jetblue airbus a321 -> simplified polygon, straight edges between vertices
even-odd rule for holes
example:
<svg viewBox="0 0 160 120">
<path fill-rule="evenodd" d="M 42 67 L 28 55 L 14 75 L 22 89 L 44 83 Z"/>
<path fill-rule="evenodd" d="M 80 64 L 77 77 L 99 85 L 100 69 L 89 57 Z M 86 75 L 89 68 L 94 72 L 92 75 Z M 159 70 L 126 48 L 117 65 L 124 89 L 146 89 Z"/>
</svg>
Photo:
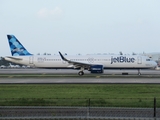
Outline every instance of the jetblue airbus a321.
<svg viewBox="0 0 160 120">
<path fill-rule="evenodd" d="M 84 74 L 83 70 L 88 70 L 92 73 L 103 73 L 104 69 L 137 69 L 138 71 L 138 75 L 141 75 L 140 70 L 141 69 L 149 69 L 154 68 L 157 66 L 156 62 L 151 60 L 149 57 L 140 55 L 76 55 L 72 56 L 66 55 L 65 56 L 61 54 L 61 52 L 60 51 L 58 56 L 54 55 L 55 56 L 49 55 L 34 55 L 28 52 L 25 48 L 18 40 L 14 35 L 7 35 L 8 40 L 12 56 L 8 56 L 4 57 L 5 59 L 6 60 L 15 63 L 26 65 L 28 65 L 32 67 L 43 68 L 62 69 L 77 69 L 81 70 L 77 73 L 80 75 L 82 75 Z"/>
</svg>

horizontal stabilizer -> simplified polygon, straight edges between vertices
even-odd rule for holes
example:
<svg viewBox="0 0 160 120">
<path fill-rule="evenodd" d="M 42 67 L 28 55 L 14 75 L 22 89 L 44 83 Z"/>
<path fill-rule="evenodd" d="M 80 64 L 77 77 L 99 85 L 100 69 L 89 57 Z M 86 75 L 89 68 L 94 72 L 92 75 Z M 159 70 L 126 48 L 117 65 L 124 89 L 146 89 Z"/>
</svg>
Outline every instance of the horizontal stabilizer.
<svg viewBox="0 0 160 120">
<path fill-rule="evenodd" d="M 9 56 L 4 57 L 7 58 L 8 58 L 16 60 L 22 60 L 22 58 L 18 58 Z"/>
</svg>

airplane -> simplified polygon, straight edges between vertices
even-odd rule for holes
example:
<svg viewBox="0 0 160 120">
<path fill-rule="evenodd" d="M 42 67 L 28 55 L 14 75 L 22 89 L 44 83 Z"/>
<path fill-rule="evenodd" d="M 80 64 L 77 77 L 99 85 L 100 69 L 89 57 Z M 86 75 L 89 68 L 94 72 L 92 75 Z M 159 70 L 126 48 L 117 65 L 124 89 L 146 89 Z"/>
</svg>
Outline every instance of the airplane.
<svg viewBox="0 0 160 120">
<path fill-rule="evenodd" d="M 20 68 L 20 66 L 18 65 L 12 65 L 10 62 L 9 64 L 9 68 Z"/>
<path fill-rule="evenodd" d="M 148 69 L 155 68 L 157 64 L 156 63 L 156 62 L 151 60 L 149 57 L 140 55 L 100 55 L 102 56 L 96 55 L 72 55 L 74 56 L 66 55 L 62 55 L 60 51 L 58 56 L 54 55 L 55 56 L 51 55 L 47 56 L 48 55 L 34 55 L 28 52 L 25 48 L 18 40 L 14 35 L 7 35 L 8 40 L 12 56 L 7 56 L 3 58 L 6 60 L 15 63 L 26 65 L 28 65 L 32 67 L 43 68 L 62 69 L 79 69 L 78 75 L 84 75 L 84 72 L 82 71 L 86 70 L 90 71 L 92 73 L 103 73 L 105 68 L 106 69 L 137 69 L 138 71 L 138 75 L 141 75 L 140 69 Z"/>
<path fill-rule="evenodd" d="M 30 66 L 26 65 L 28 66 L 25 65 L 20 66 L 23 68 L 30 68 Z"/>
<path fill-rule="evenodd" d="M 6 68 L 6 66 L 5 65 L 1 65 L 0 68 Z"/>
</svg>

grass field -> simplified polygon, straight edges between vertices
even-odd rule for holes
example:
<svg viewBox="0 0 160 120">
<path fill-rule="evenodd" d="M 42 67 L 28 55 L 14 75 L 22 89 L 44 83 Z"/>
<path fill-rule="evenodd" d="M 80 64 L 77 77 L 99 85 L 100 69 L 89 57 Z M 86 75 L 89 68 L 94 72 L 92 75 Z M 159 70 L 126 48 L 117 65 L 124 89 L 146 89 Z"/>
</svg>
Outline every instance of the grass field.
<svg viewBox="0 0 160 120">
<path fill-rule="evenodd" d="M 125 107 L 152 107 L 154 98 L 155 96 L 157 99 L 157 106 L 160 106 L 160 85 L 156 84 L 42 84 L 2 84 L 4 85 L 0 85 L 0 105 L 38 105 L 67 106 L 99 106 L 118 107 L 116 106 Z"/>
</svg>

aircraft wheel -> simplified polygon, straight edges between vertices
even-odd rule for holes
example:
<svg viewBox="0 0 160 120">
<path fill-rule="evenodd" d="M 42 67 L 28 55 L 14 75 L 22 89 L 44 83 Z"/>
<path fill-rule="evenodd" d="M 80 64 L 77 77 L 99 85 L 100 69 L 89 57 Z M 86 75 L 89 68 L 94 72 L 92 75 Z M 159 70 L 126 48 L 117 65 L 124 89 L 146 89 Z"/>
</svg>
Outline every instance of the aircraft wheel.
<svg viewBox="0 0 160 120">
<path fill-rule="evenodd" d="M 140 69 L 138 69 L 138 74 L 140 77 L 141 74 Z"/>
<path fill-rule="evenodd" d="M 85 72 L 81 71 L 77 74 L 80 76 L 84 75 L 84 73 Z"/>
</svg>

